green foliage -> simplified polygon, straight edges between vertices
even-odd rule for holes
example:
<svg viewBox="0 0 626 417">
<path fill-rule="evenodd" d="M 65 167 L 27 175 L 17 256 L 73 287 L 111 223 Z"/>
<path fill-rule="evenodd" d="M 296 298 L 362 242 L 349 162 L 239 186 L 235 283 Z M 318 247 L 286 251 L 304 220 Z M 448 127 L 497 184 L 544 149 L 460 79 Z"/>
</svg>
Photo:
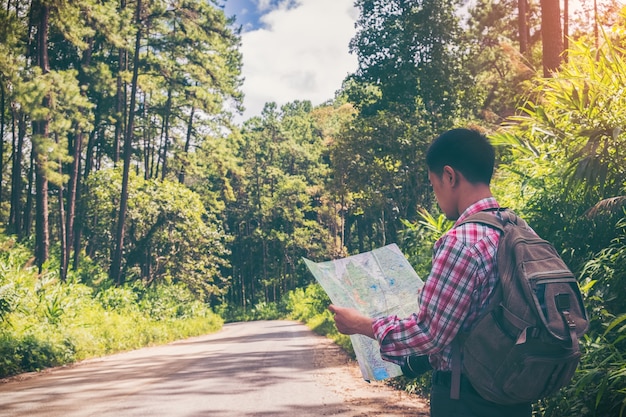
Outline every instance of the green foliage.
<svg viewBox="0 0 626 417">
<path fill-rule="evenodd" d="M 494 136 L 495 144 L 507 146 L 501 154 L 501 172 L 496 178 L 496 189 L 513 203 L 540 235 L 554 243 L 574 271 L 578 273 L 580 282 L 587 295 L 585 302 L 591 321 L 590 330 L 582 342 L 583 356 L 573 384 L 559 393 L 534 405 L 534 413 L 538 416 L 588 416 L 623 415 L 626 398 L 624 391 L 624 334 L 623 317 L 626 312 L 624 297 L 626 255 L 623 219 L 614 223 L 623 213 L 620 207 L 626 181 L 623 163 L 624 136 L 621 129 L 626 115 L 624 111 L 624 51 L 607 38 L 598 50 L 579 41 L 570 52 L 568 61 L 553 78 L 535 80 L 532 92 L 520 115 L 510 119 L 510 125 Z"/>
<path fill-rule="evenodd" d="M 423 160 L 428 145 L 435 136 L 445 129 L 472 118 L 479 103 L 472 73 L 468 65 L 471 49 L 461 27 L 456 9 L 460 4 L 453 0 L 440 0 L 428 2 L 363 0 L 355 3 L 359 11 L 356 36 L 351 40 L 350 47 L 359 60 L 359 70 L 345 81 L 343 94 L 358 109 L 355 118 L 344 125 L 331 149 L 331 157 L 334 175 L 333 186 L 340 196 L 345 218 L 345 238 L 343 242 L 349 253 L 361 252 L 398 240 L 398 233 L 402 226 L 401 219 L 417 221 L 416 207 L 431 207 L 433 202 Z"/>
<path fill-rule="evenodd" d="M 597 201 L 603 198 L 619 195 L 626 181 L 626 174 L 623 169 L 623 155 L 619 150 L 625 147 L 626 135 L 622 131 L 626 116 L 625 106 L 626 96 L 622 87 L 626 79 L 626 63 L 623 50 L 606 38 L 604 44 L 597 50 L 583 43 L 577 43 L 569 53 L 569 59 L 559 72 L 558 76 L 546 79 L 539 78 L 535 80 L 532 96 L 524 107 L 524 115 L 511 118 L 511 124 L 506 133 L 500 136 L 501 142 L 514 142 L 508 135 L 513 135 L 519 144 L 525 144 L 524 152 L 521 146 L 516 147 L 517 152 L 506 167 L 512 172 L 524 172 L 529 180 L 521 182 L 540 192 L 542 185 L 559 186 L 564 193 L 574 185 L 582 184 L 586 195 Z M 545 182 L 542 177 L 549 172 L 550 176 Z M 562 188 L 564 177 L 569 187 Z"/>
<path fill-rule="evenodd" d="M 480 0 L 469 5 L 469 16 L 467 20 L 467 33 L 473 57 L 466 63 L 476 80 L 480 118 L 490 123 L 498 124 L 508 116 L 514 114 L 520 98 L 520 91 L 525 91 L 529 86 L 529 80 L 534 77 L 541 66 L 541 37 L 536 35 L 540 33 L 540 17 L 539 3 L 526 2 L 528 31 L 529 36 L 523 52 L 520 43 L 518 2 L 507 0 Z"/>
<path fill-rule="evenodd" d="M 60 282 L 55 272 L 47 270 L 39 276 L 26 261 L 32 257 L 23 247 L 2 235 L 0 242 L 4 250 L 0 254 L 0 347 L 0 378 L 23 372 L 35 371 L 88 358 L 170 341 L 214 331 L 221 327 L 223 321 L 211 311 L 206 304 L 202 303 L 183 285 L 170 284 L 147 288 L 140 284 L 117 287 L 87 285 L 77 279 L 82 273 L 70 274 L 66 282 Z M 86 265 L 88 270 L 97 270 L 93 265 Z"/>
<path fill-rule="evenodd" d="M 208 311 L 205 304 L 198 300 L 196 296 L 184 284 L 175 284 L 146 287 L 140 284 L 134 284 L 133 289 L 137 296 L 137 304 L 140 312 L 145 315 L 156 321 L 165 321 L 175 319 L 188 319 L 202 317 L 208 317 Z"/>
<path fill-rule="evenodd" d="M 116 286 L 110 286 L 112 287 L 100 289 L 95 297 L 106 311 L 115 311 L 122 312 L 127 311 L 132 312 L 138 310 L 138 295 L 131 286 L 126 286 L 118 287 Z"/>
<path fill-rule="evenodd" d="M 289 318 L 301 321 L 305 323 L 314 331 L 319 334 L 327 336 L 333 340 L 347 352 L 354 357 L 354 352 L 350 337 L 339 333 L 334 324 L 334 320 L 331 313 L 327 308 L 330 303 L 330 299 L 319 284 L 313 283 L 304 288 L 299 288 L 289 292 L 286 296 L 286 308 Z"/>
<path fill-rule="evenodd" d="M 125 259 L 126 281 L 140 280 L 148 284 L 181 283 L 204 301 L 220 295 L 227 287 L 229 279 L 222 274 L 228 265 L 227 237 L 217 220 L 205 210 L 198 195 L 180 184 L 168 181 L 146 180 L 132 175 L 130 180 Z M 89 187 L 93 191 L 87 199 L 87 214 L 98 221 L 90 224 L 86 232 L 92 251 L 91 255 L 103 269 L 107 269 L 112 249 L 110 244 L 116 222 L 116 213 L 121 187 L 121 175 L 119 170 L 101 170 L 90 178 Z"/>
<path fill-rule="evenodd" d="M 245 308 L 244 307 L 231 304 L 224 304 L 218 307 L 217 311 L 220 316 L 224 318 L 225 322 L 255 321 L 258 320 L 275 320 L 284 318 L 286 314 L 281 302 L 269 302 L 261 301 L 251 307 Z"/>
<path fill-rule="evenodd" d="M 432 263 L 432 249 L 435 242 L 446 232 L 451 228 L 454 222 L 446 219 L 445 215 L 440 213 L 435 217 L 427 211 L 423 209 L 419 211 L 420 220 L 414 223 L 404 220 L 403 221 L 404 228 L 401 234 L 401 246 L 403 252 L 418 274 L 423 280 L 429 275 Z"/>
<path fill-rule="evenodd" d="M 277 302 L 290 290 L 308 283 L 311 279 L 298 261 L 302 257 L 327 257 L 341 250 L 337 237 L 339 220 L 334 198 L 324 187 L 329 170 L 322 133 L 332 128 L 330 118 L 323 118 L 313 112 L 310 102 L 287 103 L 279 110 L 274 103 L 266 105 L 261 118 L 253 118 L 244 125 L 237 155 L 241 162 L 245 176 L 237 178 L 233 192 L 237 199 L 227 204 L 227 226 L 234 236 L 232 247 L 232 263 L 236 265 L 229 299 L 245 311 L 262 301 L 268 303 Z"/>
<path fill-rule="evenodd" d="M 290 317 L 295 320 L 306 322 L 325 311 L 330 303 L 330 300 L 325 292 L 319 284 L 311 284 L 303 288 L 298 288 L 290 292 L 286 297 L 287 298 L 286 307 Z"/>
<path fill-rule="evenodd" d="M 626 314 L 622 314 L 611 321 L 605 331 L 599 334 L 594 332 L 587 336 L 581 342 L 582 360 L 572 385 L 561 390 L 561 392 L 534 405 L 535 416 L 543 416 L 575 417 L 582 416 L 624 416 L 626 408 L 626 359 L 624 353 L 626 346 L 626 327 L 623 323 L 626 319 Z"/>
<path fill-rule="evenodd" d="M 419 115 L 433 125 L 441 121 L 467 112 L 472 106 L 472 80 L 463 62 L 467 57 L 467 50 L 455 9 L 460 3 L 453 0 L 440 0 L 427 2 L 405 1 L 360 0 L 355 3 L 360 13 L 357 22 L 357 33 L 350 43 L 350 49 L 359 59 L 359 69 L 351 78 L 357 81 L 355 95 L 348 91 L 348 97 L 354 102 L 364 115 L 372 115 L 381 110 L 403 118 Z M 362 93 L 371 87 L 379 91 L 379 98 L 370 104 L 355 99 L 363 97 Z M 369 94 L 369 100 L 375 96 Z"/>
<path fill-rule="evenodd" d="M 376 114 L 365 116 L 360 115 L 342 129 L 331 149 L 331 156 L 335 174 L 333 187 L 343 196 L 343 205 L 346 211 L 346 236 L 345 243 L 350 253 L 380 246 L 385 242 L 396 241 L 400 218 L 414 220 L 416 216 L 416 206 L 430 206 L 431 195 L 427 179 L 426 168 L 422 161 L 432 130 L 422 123 L 414 124 L 415 120 L 402 118 L 387 110 L 380 110 Z"/>
<path fill-rule="evenodd" d="M 81 92 L 77 76 L 77 70 L 53 71 L 43 74 L 39 68 L 34 68 L 31 77 L 18 83 L 15 90 L 16 102 L 27 116 L 35 122 L 47 122 L 47 134 L 37 134 L 32 137 L 32 144 L 38 159 L 43 162 L 47 177 L 53 184 L 62 185 L 67 182 L 66 176 L 59 174 L 61 164 L 71 162 L 72 158 L 68 154 L 68 137 L 87 131 L 92 128 L 90 111 L 93 106 Z M 42 106 L 43 102 L 50 102 L 49 106 Z"/>
<path fill-rule="evenodd" d="M 75 360 L 73 349 L 71 345 L 66 345 L 58 346 L 42 335 L 31 334 L 27 334 L 16 337 L 2 332 L 0 335 L 0 356 L 2 363 L 0 377 L 4 377 L 13 375 L 24 372 L 28 372 L 39 371 L 47 367 L 58 366 Z"/>
<path fill-rule="evenodd" d="M 32 252 L 22 245 L 16 242 L 15 238 L 0 234 L 0 326 L 5 325 L 10 326 L 10 313 L 22 311 L 21 300 L 25 291 L 24 286 L 24 282 L 28 280 L 30 275 L 27 268 L 23 267 L 28 263 L 32 256 Z"/>
<path fill-rule="evenodd" d="M 503 204 L 519 210 L 539 233 L 554 243 L 574 270 L 578 271 L 591 254 L 606 246 L 614 236 L 613 221 L 607 217 L 590 216 L 588 210 L 601 200 L 621 195 L 626 180 L 626 173 L 623 169 L 623 155 L 620 149 L 624 148 L 626 137 L 620 129 L 626 120 L 625 104 L 626 96 L 622 87 L 626 78 L 624 52 L 607 38 L 598 50 L 578 41 L 569 54 L 569 59 L 556 76 L 547 79 L 536 78 L 521 115 L 509 118 L 509 124 L 493 137 L 495 144 L 503 147 L 501 154 L 500 173 L 496 176 L 494 189 L 497 195 L 504 195 Z"/>
<path fill-rule="evenodd" d="M 587 289 L 588 287 L 589 307 L 593 313 L 594 323 L 598 332 L 609 324 L 606 322 L 620 315 L 626 313 L 626 305 L 624 301 L 626 297 L 626 217 L 623 217 L 617 225 L 619 233 L 609 246 L 599 251 L 592 259 L 588 260 L 580 274 Z"/>
</svg>

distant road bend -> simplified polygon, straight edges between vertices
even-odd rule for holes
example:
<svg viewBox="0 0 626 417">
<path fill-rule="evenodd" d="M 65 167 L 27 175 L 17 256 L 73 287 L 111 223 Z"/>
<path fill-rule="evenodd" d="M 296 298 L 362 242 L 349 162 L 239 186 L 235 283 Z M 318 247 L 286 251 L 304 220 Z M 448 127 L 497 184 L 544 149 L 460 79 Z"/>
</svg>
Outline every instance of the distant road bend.
<svg viewBox="0 0 626 417">
<path fill-rule="evenodd" d="M 293 321 L 260 321 L 228 324 L 218 333 L 189 339 L 162 346 L 147 348 L 83 362 L 76 365 L 10 379 L 0 384 L 0 416 L 58 417 L 115 416 L 219 417 L 374 416 L 429 416 L 424 401 L 393 390 L 381 383 L 368 384 L 361 379 L 356 364 L 350 361 L 340 349 L 326 338 L 316 335 L 303 325 Z"/>
</svg>

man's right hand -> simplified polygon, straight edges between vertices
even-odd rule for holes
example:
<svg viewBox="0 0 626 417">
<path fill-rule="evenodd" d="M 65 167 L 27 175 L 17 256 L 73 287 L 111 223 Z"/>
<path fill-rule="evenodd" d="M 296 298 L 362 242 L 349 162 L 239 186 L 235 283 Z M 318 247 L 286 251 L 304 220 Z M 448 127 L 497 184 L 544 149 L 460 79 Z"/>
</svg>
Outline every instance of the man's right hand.
<svg viewBox="0 0 626 417">
<path fill-rule="evenodd" d="M 372 327 L 373 319 L 362 314 L 356 309 L 342 307 L 331 305 L 327 308 L 333 313 L 336 326 L 339 332 L 346 335 L 361 334 L 369 337 L 375 339 L 374 333 Z"/>
</svg>

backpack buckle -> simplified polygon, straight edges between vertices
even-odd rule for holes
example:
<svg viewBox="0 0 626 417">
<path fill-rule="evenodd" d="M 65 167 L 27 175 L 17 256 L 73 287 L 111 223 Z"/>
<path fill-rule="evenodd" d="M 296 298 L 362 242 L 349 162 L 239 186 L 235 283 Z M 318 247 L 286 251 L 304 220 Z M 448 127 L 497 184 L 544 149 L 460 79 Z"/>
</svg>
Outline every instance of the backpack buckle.
<svg viewBox="0 0 626 417">
<path fill-rule="evenodd" d="M 562 312 L 567 311 L 569 311 L 571 306 L 570 301 L 570 294 L 568 293 L 559 293 L 555 295 L 555 303 L 558 310 Z"/>
</svg>

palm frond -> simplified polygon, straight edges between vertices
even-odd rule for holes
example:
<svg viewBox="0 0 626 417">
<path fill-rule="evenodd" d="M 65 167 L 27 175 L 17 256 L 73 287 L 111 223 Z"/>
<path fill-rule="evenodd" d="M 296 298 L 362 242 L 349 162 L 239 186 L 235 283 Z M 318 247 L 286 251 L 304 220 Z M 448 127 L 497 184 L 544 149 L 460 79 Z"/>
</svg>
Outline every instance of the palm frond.
<svg viewBox="0 0 626 417">
<path fill-rule="evenodd" d="M 585 212 L 585 216 L 588 218 L 593 218 L 599 215 L 607 213 L 612 214 L 616 214 L 620 211 L 626 209 L 626 196 L 617 196 L 602 200 Z"/>
</svg>

